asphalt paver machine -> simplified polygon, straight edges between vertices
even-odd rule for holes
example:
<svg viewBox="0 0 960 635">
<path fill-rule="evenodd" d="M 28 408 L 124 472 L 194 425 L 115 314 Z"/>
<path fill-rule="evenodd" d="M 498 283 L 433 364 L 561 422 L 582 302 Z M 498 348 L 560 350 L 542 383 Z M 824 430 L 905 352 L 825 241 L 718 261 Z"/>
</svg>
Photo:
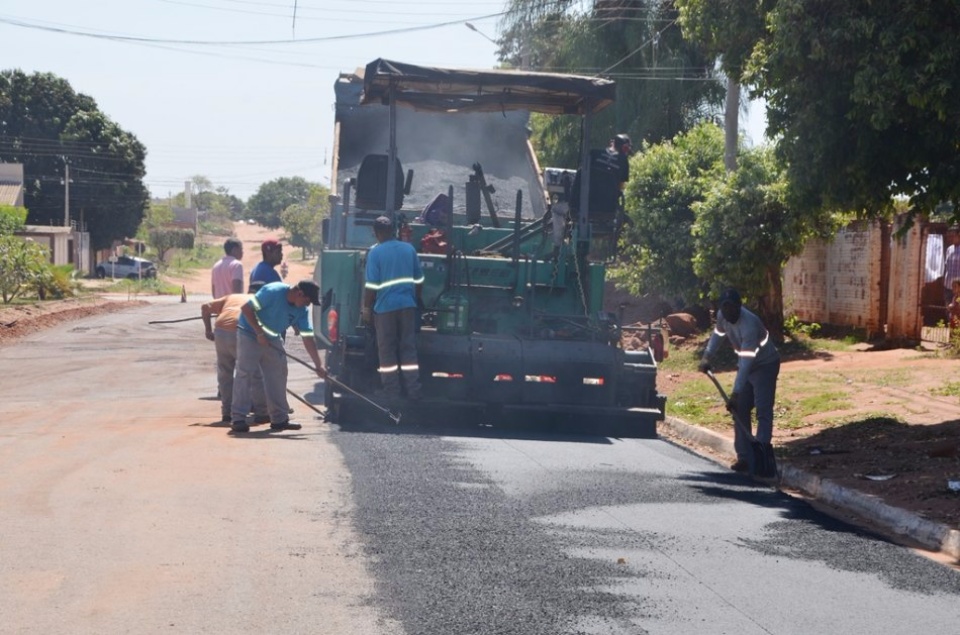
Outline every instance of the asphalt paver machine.
<svg viewBox="0 0 960 635">
<path fill-rule="evenodd" d="M 367 396 L 379 387 L 375 333 L 360 320 L 366 254 L 374 242 L 373 221 L 382 214 L 392 219 L 399 239 L 409 241 L 418 249 L 425 277 L 418 352 L 423 398 L 404 412 L 404 420 L 433 418 L 505 425 L 515 422 L 575 423 L 579 428 L 617 436 L 654 437 L 666 403 L 656 388 L 657 362 L 651 350 L 624 350 L 617 316 L 603 310 L 605 261 L 591 256 L 591 247 L 610 229 L 605 219 L 591 216 L 589 139 L 592 115 L 614 102 L 616 85 L 609 80 L 571 75 L 501 70 L 480 71 L 426 67 L 378 59 L 354 73 L 342 73 L 336 82 L 335 133 L 330 217 L 323 223 L 323 247 L 315 275 L 326 301 L 314 313 L 318 344 L 326 350 L 327 367 L 340 381 Z M 579 205 L 566 204 L 578 168 L 541 170 L 529 141 L 529 113 L 579 118 L 581 133 Z M 342 422 L 365 415 L 362 400 L 330 383 L 324 396 L 329 420 Z"/>
</svg>

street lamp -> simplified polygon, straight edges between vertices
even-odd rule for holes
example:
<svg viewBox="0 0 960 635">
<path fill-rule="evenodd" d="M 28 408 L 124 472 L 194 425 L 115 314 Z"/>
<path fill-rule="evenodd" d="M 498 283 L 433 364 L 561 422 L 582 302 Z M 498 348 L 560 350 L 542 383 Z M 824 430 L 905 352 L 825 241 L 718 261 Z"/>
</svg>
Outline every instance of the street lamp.
<svg viewBox="0 0 960 635">
<path fill-rule="evenodd" d="M 499 43 L 495 40 L 491 38 L 484 33 L 478 29 L 473 24 L 469 22 L 464 22 L 465 26 L 469 29 L 477 33 L 495 45 L 499 46 Z"/>
</svg>

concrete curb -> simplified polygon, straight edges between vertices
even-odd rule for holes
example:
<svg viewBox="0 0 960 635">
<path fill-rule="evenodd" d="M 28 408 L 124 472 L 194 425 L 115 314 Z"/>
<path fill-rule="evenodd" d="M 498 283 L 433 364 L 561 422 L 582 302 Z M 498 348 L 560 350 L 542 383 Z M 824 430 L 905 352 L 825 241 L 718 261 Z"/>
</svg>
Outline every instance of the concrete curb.
<svg viewBox="0 0 960 635">
<path fill-rule="evenodd" d="M 888 505 L 875 497 L 843 487 L 831 481 L 809 473 L 788 464 L 781 464 L 778 488 L 786 487 L 798 490 L 813 499 L 851 512 L 897 534 L 907 537 L 926 548 L 960 560 L 960 532 L 940 523 L 930 521 L 910 512 Z M 674 417 L 666 417 L 664 424 L 670 431 L 671 435 L 690 443 L 706 447 L 731 459 L 736 458 L 732 441 L 712 431 L 692 425 Z"/>
</svg>

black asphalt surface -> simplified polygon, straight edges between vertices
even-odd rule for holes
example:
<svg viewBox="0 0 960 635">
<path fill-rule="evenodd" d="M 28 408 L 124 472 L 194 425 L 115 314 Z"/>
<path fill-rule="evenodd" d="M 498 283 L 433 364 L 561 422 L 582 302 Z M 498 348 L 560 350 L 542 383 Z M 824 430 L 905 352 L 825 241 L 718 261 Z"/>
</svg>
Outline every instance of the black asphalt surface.
<svg viewBox="0 0 960 635">
<path fill-rule="evenodd" d="M 662 440 L 625 440 L 486 428 L 420 427 L 412 422 L 379 424 L 374 416 L 359 425 L 345 425 L 332 435 L 351 471 L 356 508 L 355 526 L 373 563 L 377 587 L 376 603 L 411 635 L 480 634 L 791 633 L 960 633 L 960 573 L 819 513 L 805 503 L 756 484 Z"/>
</svg>

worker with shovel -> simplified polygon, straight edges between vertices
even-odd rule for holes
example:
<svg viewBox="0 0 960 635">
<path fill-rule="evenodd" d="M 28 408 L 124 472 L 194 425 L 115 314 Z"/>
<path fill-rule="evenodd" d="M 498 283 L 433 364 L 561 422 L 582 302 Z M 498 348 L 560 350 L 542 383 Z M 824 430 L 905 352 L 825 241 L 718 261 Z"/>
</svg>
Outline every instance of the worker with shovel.
<svg viewBox="0 0 960 635">
<path fill-rule="evenodd" d="M 743 307 L 740 295 L 735 289 L 729 288 L 720 296 L 715 329 L 710 338 L 699 366 L 700 372 L 707 373 L 710 369 L 709 359 L 718 349 L 724 337 L 728 337 L 733 348 L 738 357 L 738 369 L 732 392 L 726 406 L 743 425 L 744 429 L 739 425 L 735 426 L 735 448 L 738 460 L 729 467 L 736 472 L 747 472 L 750 466 L 749 459 L 751 452 L 752 411 L 756 409 L 757 422 L 755 440 L 767 446 L 771 446 L 773 425 L 773 413 L 777 381 L 780 368 L 780 356 L 767 330 L 757 315 Z"/>
<path fill-rule="evenodd" d="M 242 305 L 238 324 L 236 372 L 231 412 L 232 420 L 231 428 L 234 433 L 249 432 L 246 416 L 252 406 L 252 387 L 258 367 L 262 374 L 272 432 L 299 428 L 299 424 L 290 423 L 286 388 L 288 372 L 283 336 L 290 325 L 301 335 L 305 347 L 314 364 L 314 370 L 320 378 L 326 378 L 326 373 L 319 356 L 306 307 L 311 304 L 319 305 L 319 287 L 313 280 L 303 280 L 292 286 L 282 282 L 266 284 L 249 301 Z"/>
</svg>

